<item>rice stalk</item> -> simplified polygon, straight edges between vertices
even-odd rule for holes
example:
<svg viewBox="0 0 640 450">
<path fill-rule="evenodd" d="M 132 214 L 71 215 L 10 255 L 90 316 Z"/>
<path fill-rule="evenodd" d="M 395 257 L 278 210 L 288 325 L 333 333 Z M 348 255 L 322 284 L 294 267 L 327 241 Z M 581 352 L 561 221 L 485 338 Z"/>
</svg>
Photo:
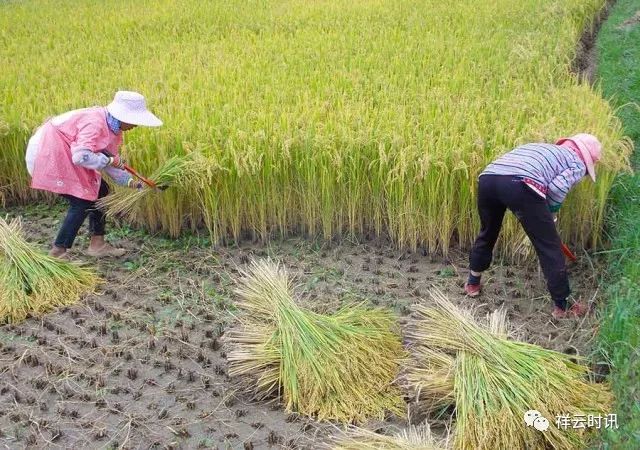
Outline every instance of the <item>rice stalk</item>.
<svg viewBox="0 0 640 450">
<path fill-rule="evenodd" d="M 586 444 L 586 432 L 575 429 L 560 430 L 554 424 L 556 415 L 607 414 L 611 404 L 611 395 L 607 385 L 589 383 L 589 371 L 582 360 L 572 362 L 573 355 L 567 355 L 527 343 L 511 340 L 507 336 L 504 312 L 494 313 L 486 325 L 478 323 L 468 311 L 459 308 L 450 302 L 436 289 L 431 293 L 435 306 L 416 305 L 415 317 L 408 328 L 407 337 L 411 343 L 412 357 L 405 375 L 405 382 L 412 392 L 422 413 L 441 413 L 443 404 L 455 407 L 456 426 L 454 447 L 460 449 L 528 448 L 546 448 L 566 449 L 583 448 Z M 550 428 L 544 433 L 524 425 L 523 413 L 531 409 L 538 410 L 551 422 Z"/>
<path fill-rule="evenodd" d="M 120 218 L 124 218 L 134 222 L 140 222 L 146 214 L 145 209 L 148 203 L 161 196 L 163 193 L 145 186 L 141 190 L 123 189 L 117 189 L 111 194 L 98 200 L 96 203 L 98 208 L 103 209 L 109 217 Z M 169 188 L 185 178 L 184 170 L 188 165 L 188 157 L 173 156 L 152 173 L 149 179 L 156 183 L 157 186 L 164 186 Z"/>
<path fill-rule="evenodd" d="M 370 418 L 384 419 L 386 412 L 403 414 L 403 403 L 399 389 L 392 384 L 399 370 L 399 362 L 404 355 L 393 313 L 380 309 L 366 309 L 359 305 L 344 307 L 332 315 L 321 315 L 298 306 L 294 300 L 291 282 L 285 269 L 269 261 L 252 262 L 250 269 L 244 273 L 237 291 L 240 297 L 238 306 L 242 313 L 239 317 L 239 326 L 227 338 L 233 349 L 228 354 L 230 376 L 249 376 L 256 398 L 264 398 L 276 395 L 281 398 L 286 409 L 322 420 L 334 420 L 344 422 L 362 422 Z"/>
<path fill-rule="evenodd" d="M 14 323 L 23 320 L 29 315 L 38 315 L 49 311 L 54 308 L 75 303 L 83 296 L 93 292 L 98 282 L 96 274 L 90 270 L 45 255 L 26 241 L 23 236 L 20 220 L 16 219 L 9 222 L 0 217 L 0 323 Z"/>
<path fill-rule="evenodd" d="M 382 435 L 369 430 L 357 427 L 351 427 L 345 432 L 333 439 L 336 444 L 331 448 L 334 450 L 442 450 L 450 447 L 448 436 L 444 438 L 436 438 L 432 433 L 427 421 L 417 426 L 411 425 L 407 428 L 397 432 L 392 435 Z"/>
<path fill-rule="evenodd" d="M 526 261 L 531 260 L 532 256 L 536 253 L 532 243 L 526 234 L 523 229 L 521 232 L 517 233 L 519 238 L 516 241 L 517 243 L 513 250 L 513 253 L 518 260 Z"/>
</svg>

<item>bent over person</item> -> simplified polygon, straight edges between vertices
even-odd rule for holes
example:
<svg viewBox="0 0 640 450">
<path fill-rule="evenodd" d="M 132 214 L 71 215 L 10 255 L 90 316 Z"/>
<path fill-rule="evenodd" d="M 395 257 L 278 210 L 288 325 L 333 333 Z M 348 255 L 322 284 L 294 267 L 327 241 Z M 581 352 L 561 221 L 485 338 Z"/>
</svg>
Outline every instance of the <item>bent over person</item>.
<svg viewBox="0 0 640 450">
<path fill-rule="evenodd" d="M 62 195 L 70 205 L 68 211 L 55 240 L 49 255 L 61 258 L 68 258 L 67 252 L 72 246 L 79 230 L 88 215 L 89 217 L 90 243 L 86 254 L 94 257 L 113 256 L 122 256 L 126 251 L 111 246 L 104 240 L 106 219 L 104 213 L 95 206 L 96 200 L 107 195 L 109 191 L 108 185 L 102 178 L 103 172 L 120 185 L 141 189 L 143 184 L 136 182 L 124 169 L 124 163 L 118 154 L 122 141 L 122 133 L 138 126 L 159 126 L 163 123 L 147 109 L 144 97 L 137 92 L 118 91 L 110 105 L 73 110 L 48 120 L 37 130 L 28 143 L 26 154 L 27 169 L 32 178 L 30 187 Z"/>
<path fill-rule="evenodd" d="M 479 176 L 477 201 L 481 224 L 481 230 L 470 253 L 470 272 L 465 287 L 466 295 L 474 297 L 481 293 L 481 275 L 490 265 L 495 244 L 499 234 L 506 209 L 511 210 L 520 222 L 535 249 L 546 280 L 548 289 L 554 303 L 553 318 L 559 318 L 583 316 L 588 310 L 587 306 L 579 301 L 569 306 L 567 299 L 571 292 L 560 238 L 555 225 L 556 215 L 571 188 L 588 174 L 596 182 L 595 164 L 601 159 L 601 144 L 595 136 L 584 133 L 558 140 L 555 144 L 533 143 L 520 146 L 502 156 L 487 166 Z"/>
</svg>

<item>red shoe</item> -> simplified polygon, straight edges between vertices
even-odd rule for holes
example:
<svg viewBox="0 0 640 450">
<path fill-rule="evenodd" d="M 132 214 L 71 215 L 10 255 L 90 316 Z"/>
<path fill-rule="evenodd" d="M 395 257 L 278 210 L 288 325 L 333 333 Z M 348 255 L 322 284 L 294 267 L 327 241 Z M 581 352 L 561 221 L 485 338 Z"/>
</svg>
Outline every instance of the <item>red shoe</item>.
<svg viewBox="0 0 640 450">
<path fill-rule="evenodd" d="M 577 318 L 585 316 L 589 311 L 589 307 L 581 302 L 577 302 L 573 304 L 566 310 L 564 310 L 555 305 L 552 315 L 554 319 Z"/>
<path fill-rule="evenodd" d="M 464 288 L 464 290 L 467 296 L 472 297 L 476 297 L 480 295 L 481 291 L 481 284 L 471 284 L 465 283 Z"/>
</svg>

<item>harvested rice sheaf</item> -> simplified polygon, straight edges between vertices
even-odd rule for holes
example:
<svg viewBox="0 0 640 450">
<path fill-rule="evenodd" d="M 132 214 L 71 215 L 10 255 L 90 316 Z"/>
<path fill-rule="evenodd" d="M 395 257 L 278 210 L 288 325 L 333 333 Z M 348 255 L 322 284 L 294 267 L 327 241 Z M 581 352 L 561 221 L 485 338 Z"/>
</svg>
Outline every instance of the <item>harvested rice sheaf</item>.
<svg viewBox="0 0 640 450">
<path fill-rule="evenodd" d="M 334 439 L 335 443 L 332 450 L 439 450 L 449 448 L 448 438 L 440 439 L 436 438 L 431 432 L 429 425 L 426 422 L 418 426 L 411 425 L 406 429 L 392 435 L 383 435 L 364 429 L 356 427 L 352 427 L 344 433 Z"/>
<path fill-rule="evenodd" d="M 404 405 L 399 388 L 393 384 L 399 371 L 399 364 L 404 353 L 393 312 L 380 309 L 367 309 L 358 305 L 343 308 L 331 315 L 322 315 L 300 307 L 294 299 L 292 284 L 284 268 L 270 261 L 252 262 L 249 271 L 244 272 L 237 291 L 240 296 L 238 306 L 242 313 L 239 317 L 239 326 L 226 337 L 234 349 L 228 353 L 230 376 L 249 376 L 257 399 L 276 395 L 283 399 L 287 410 L 319 419 L 347 422 L 362 422 L 370 418 L 384 419 L 386 412 L 403 414 Z"/>
<path fill-rule="evenodd" d="M 141 222 L 143 216 L 146 212 L 145 208 L 150 206 L 149 203 L 153 201 L 154 197 L 162 194 L 156 190 L 145 187 L 139 190 L 123 189 L 117 189 L 111 194 L 97 201 L 97 205 L 106 212 L 108 216 L 112 217 L 125 218 L 134 222 Z M 189 175 L 184 172 L 190 165 L 190 161 L 189 157 L 181 156 L 174 156 L 168 160 L 152 173 L 149 179 L 156 183 L 157 186 L 169 187 L 179 182 L 184 177 Z"/>
<path fill-rule="evenodd" d="M 555 424 L 555 417 L 567 415 L 605 415 L 610 412 L 611 396 L 608 385 L 589 383 L 589 369 L 573 355 L 567 355 L 530 344 L 509 339 L 504 311 L 494 313 L 487 324 L 479 324 L 468 311 L 462 310 L 447 300 L 441 293 L 435 291 L 431 293 L 435 306 L 416 306 L 414 317 L 407 330 L 407 337 L 411 344 L 411 360 L 403 378 L 414 395 L 419 409 L 425 413 L 441 413 L 445 406 L 455 406 L 456 427 L 454 448 L 458 449 L 541 448 L 570 449 L 586 447 L 587 430 L 573 429 L 559 429 Z M 550 423 L 549 430 L 542 432 L 525 425 L 524 413 L 532 409 L 540 412 Z"/>
<path fill-rule="evenodd" d="M 44 313 L 54 308 L 75 303 L 84 295 L 93 292 L 98 282 L 98 277 L 94 272 L 71 263 L 47 256 L 28 243 L 23 237 L 20 219 L 14 219 L 10 223 L 0 217 L 0 323 L 13 323 L 21 321 L 28 316 Z"/>
</svg>

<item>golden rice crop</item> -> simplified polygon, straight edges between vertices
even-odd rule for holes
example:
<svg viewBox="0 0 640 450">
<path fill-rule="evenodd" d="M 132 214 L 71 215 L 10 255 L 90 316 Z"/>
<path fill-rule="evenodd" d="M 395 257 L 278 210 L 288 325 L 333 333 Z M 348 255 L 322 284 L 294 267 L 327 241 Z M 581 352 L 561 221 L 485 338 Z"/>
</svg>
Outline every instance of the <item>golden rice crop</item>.
<svg viewBox="0 0 640 450">
<path fill-rule="evenodd" d="M 131 222 L 139 224 L 145 223 L 146 214 L 149 208 L 153 208 L 154 203 L 157 203 L 162 195 L 171 195 L 171 191 L 167 192 L 167 189 L 175 189 L 184 184 L 184 181 L 197 174 L 187 157 L 173 156 L 166 161 L 147 178 L 156 183 L 159 189 L 153 189 L 146 186 L 139 190 L 134 190 L 127 188 L 118 188 L 112 193 L 98 200 L 96 205 L 105 211 L 108 216 L 118 218 L 124 218 Z M 178 232 L 182 224 L 181 221 L 168 231 Z M 166 190 L 159 190 L 160 186 Z M 191 171 L 185 170 L 190 167 Z"/>
<path fill-rule="evenodd" d="M 611 395 L 607 385 L 588 382 L 589 371 L 582 361 L 573 362 L 571 356 L 530 344 L 509 339 L 506 334 L 505 312 L 494 313 L 488 325 L 478 324 L 469 311 L 461 310 L 436 291 L 432 291 L 433 306 L 416 305 L 415 316 L 407 331 L 412 357 L 405 374 L 405 380 L 423 412 L 440 414 L 444 406 L 455 405 L 455 438 L 454 447 L 458 449 L 537 448 L 574 449 L 586 447 L 587 430 L 570 428 L 564 431 L 555 425 L 556 415 L 607 415 L 611 406 Z M 524 424 L 524 412 L 534 409 L 540 412 L 552 424 L 547 431 L 541 432 Z"/>
<path fill-rule="evenodd" d="M 393 383 L 399 370 L 399 363 L 404 354 L 393 313 L 380 309 L 368 309 L 358 306 L 346 307 L 331 315 L 321 315 L 300 307 L 294 300 L 291 282 L 284 268 L 269 261 L 253 262 L 249 270 L 243 274 L 238 291 L 240 298 L 238 306 L 242 313 L 239 317 L 239 327 L 226 337 L 232 348 L 228 355 L 230 376 L 247 376 L 257 398 L 266 398 L 276 395 L 282 399 L 287 410 L 324 420 L 335 420 L 345 422 L 362 422 L 370 418 L 384 419 L 386 413 L 403 414 L 404 404 L 399 390 Z"/>
<path fill-rule="evenodd" d="M 476 175 L 496 156 L 526 141 L 554 141 L 557 137 L 585 130 L 598 136 L 604 144 L 604 158 L 597 185 L 585 182 L 571 194 L 562 212 L 572 219 L 562 223 L 562 237 L 572 244 L 591 245 L 600 239 L 605 202 L 616 172 L 626 167 L 630 146 L 607 100 L 569 71 L 579 37 L 605 2 L 601 0 L 463 0 L 447 2 L 433 0 L 237 1 L 220 2 L 185 0 L 144 3 L 115 0 L 108 9 L 98 2 L 4 2 L 0 7 L 0 67 L 0 183 L 13 201 L 32 198 L 24 165 L 24 147 L 31 130 L 45 118 L 77 107 L 108 103 L 116 89 L 123 87 L 143 92 L 166 125 L 161 129 L 129 132 L 127 158 L 144 173 L 157 167 L 172 156 L 194 150 L 210 161 L 210 176 L 195 177 L 141 211 L 141 220 L 176 234 L 183 227 L 206 223 L 214 241 L 226 235 L 238 240 L 246 230 L 261 238 L 294 232 L 331 237 L 338 234 L 387 233 L 398 245 L 447 251 L 453 240 L 468 246 L 479 228 L 475 209 Z M 500 244 L 510 255 L 518 241 L 516 222 L 510 217 Z"/>
<path fill-rule="evenodd" d="M 23 239 L 20 219 L 14 219 L 10 223 L 0 217 L 0 323 L 21 321 L 29 315 L 38 315 L 57 307 L 76 303 L 82 296 L 93 292 L 99 280 L 94 272 L 71 263 L 62 261 L 44 254 Z"/>
<path fill-rule="evenodd" d="M 352 427 L 346 432 L 335 438 L 335 443 L 332 450 L 441 450 L 449 448 L 449 443 L 447 438 L 436 438 L 431 432 L 429 425 L 426 422 L 417 426 L 411 425 L 407 428 L 392 435 L 382 435 L 362 428 Z"/>
</svg>

